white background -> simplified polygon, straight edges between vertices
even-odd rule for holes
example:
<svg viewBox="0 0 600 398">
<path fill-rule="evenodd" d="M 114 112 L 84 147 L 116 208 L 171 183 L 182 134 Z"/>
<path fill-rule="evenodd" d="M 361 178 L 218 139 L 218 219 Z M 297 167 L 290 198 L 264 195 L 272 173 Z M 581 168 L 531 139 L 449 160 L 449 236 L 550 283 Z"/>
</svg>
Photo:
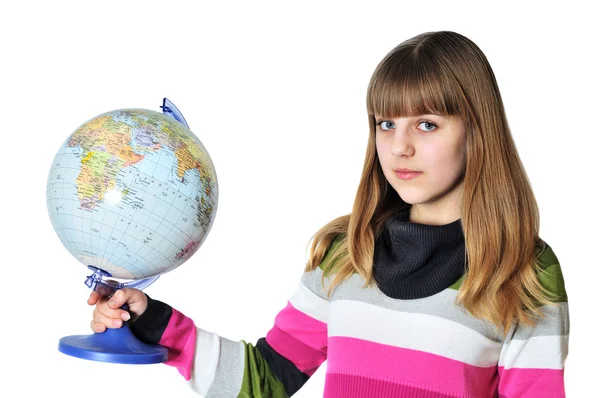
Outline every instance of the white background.
<svg viewBox="0 0 600 398">
<path fill-rule="evenodd" d="M 597 386 L 598 334 L 597 286 L 600 279 L 598 247 L 598 107 L 598 30 L 592 10 L 579 0 L 558 5 L 502 2 L 499 7 L 461 2 L 350 2 L 261 2 L 105 1 L 92 2 L 38 1 L 5 2 L 0 11 L 0 107 L 1 111 L 0 194 L 2 305 L 0 344 L 4 364 L 0 379 L 0 396 L 104 397 L 116 393 L 149 397 L 192 395 L 175 369 L 162 365 L 115 365 L 76 359 L 57 352 L 58 340 L 65 335 L 90 333 L 91 308 L 85 303 L 90 291 L 82 283 L 89 272 L 64 249 L 52 228 L 46 209 L 46 179 L 53 156 L 63 141 L 78 125 L 102 112 L 122 108 L 144 108 L 159 111 L 163 96 L 173 100 L 209 151 L 218 173 L 220 192 L 217 217 L 209 237 L 193 258 L 146 289 L 148 294 L 169 303 L 194 319 L 197 325 L 232 339 L 254 342 L 269 330 L 274 318 L 296 286 L 306 260 L 309 239 L 320 226 L 351 209 L 362 166 L 368 131 L 365 103 L 367 83 L 378 62 L 397 44 L 427 30 L 454 30 L 474 40 L 486 54 L 496 74 L 515 141 L 535 191 L 541 214 L 541 236 L 552 246 L 561 263 L 570 300 L 572 331 L 566 369 L 567 396 L 588 397 Z M 323 393 L 324 365 L 296 396 L 317 397 Z"/>
</svg>

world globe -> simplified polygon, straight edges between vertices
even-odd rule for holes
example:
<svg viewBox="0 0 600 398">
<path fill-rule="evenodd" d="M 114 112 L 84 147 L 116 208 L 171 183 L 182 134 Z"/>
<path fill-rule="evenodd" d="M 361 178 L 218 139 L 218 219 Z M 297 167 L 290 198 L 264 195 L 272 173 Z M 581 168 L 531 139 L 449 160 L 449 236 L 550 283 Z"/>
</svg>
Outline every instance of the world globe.
<svg viewBox="0 0 600 398">
<path fill-rule="evenodd" d="M 178 267 L 193 255 L 207 237 L 216 214 L 218 195 L 217 177 L 211 158 L 200 140 L 183 124 L 173 118 L 152 110 L 138 109 L 122 109 L 101 114 L 84 123 L 73 132 L 59 149 L 52 164 L 47 181 L 47 204 L 51 222 L 61 242 L 75 258 L 85 265 L 96 267 L 116 278 L 139 280 L 166 273 Z"/>
<path fill-rule="evenodd" d="M 218 183 L 213 163 L 205 147 L 189 128 L 179 110 L 166 97 L 163 101 L 163 113 L 145 109 L 120 109 L 100 114 L 77 127 L 59 148 L 51 165 L 47 180 L 47 208 L 53 228 L 64 246 L 78 261 L 94 272 L 84 282 L 103 296 L 110 296 L 118 289 L 129 286 L 143 289 L 162 275 L 182 265 L 196 252 L 206 239 L 215 218 L 218 199 Z M 114 330 L 110 329 L 100 335 L 63 337 L 59 344 L 59 351 L 77 357 L 108 362 L 129 363 L 153 363 L 165 361 L 168 355 L 164 347 L 153 347 L 137 340 L 125 324 L 122 329 Z"/>
</svg>

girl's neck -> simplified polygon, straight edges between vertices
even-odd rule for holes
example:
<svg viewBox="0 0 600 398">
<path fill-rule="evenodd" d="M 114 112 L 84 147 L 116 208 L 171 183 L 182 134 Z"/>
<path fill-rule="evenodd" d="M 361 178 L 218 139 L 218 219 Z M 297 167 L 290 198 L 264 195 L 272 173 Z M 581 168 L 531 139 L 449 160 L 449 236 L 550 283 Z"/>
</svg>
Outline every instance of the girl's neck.
<svg viewBox="0 0 600 398">
<path fill-rule="evenodd" d="M 453 211 L 448 211 L 439 209 L 432 209 L 435 211 L 424 211 L 418 207 L 413 206 L 412 205 L 410 209 L 409 218 L 409 222 L 427 225 L 444 225 L 449 224 L 461 218 L 460 208 Z"/>
</svg>

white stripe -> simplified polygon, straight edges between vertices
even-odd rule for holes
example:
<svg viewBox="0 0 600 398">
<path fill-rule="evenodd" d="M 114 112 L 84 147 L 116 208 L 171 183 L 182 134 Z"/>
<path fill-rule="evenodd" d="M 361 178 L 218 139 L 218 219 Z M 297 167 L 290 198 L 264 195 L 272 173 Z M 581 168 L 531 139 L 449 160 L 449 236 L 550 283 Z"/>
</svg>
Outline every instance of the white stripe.
<svg viewBox="0 0 600 398">
<path fill-rule="evenodd" d="M 328 315 L 329 302 L 314 293 L 302 283 L 300 282 L 296 291 L 289 300 L 293 307 L 309 316 L 322 322 L 327 323 Z"/>
<path fill-rule="evenodd" d="M 563 369 L 568 352 L 568 336 L 562 335 L 556 335 L 552 336 L 539 336 L 531 337 L 526 340 L 512 340 L 503 347 L 498 365 L 503 366 L 507 369 L 514 368 L 532 368 L 555 369 Z"/>
<path fill-rule="evenodd" d="M 212 333 L 199 328 L 197 328 L 197 337 L 195 351 L 193 368 L 191 374 L 190 387 L 201 395 L 205 396 L 214 379 L 216 373 L 220 351 L 220 342 L 219 337 L 216 333 Z"/>
<path fill-rule="evenodd" d="M 463 362 L 474 366 L 487 367 L 496 366 L 503 343 L 494 341 L 468 327 L 453 321 L 432 315 L 397 311 L 362 302 L 347 300 L 336 300 L 331 303 L 328 326 L 329 336 L 351 337 L 397 347 L 430 353 Z"/>
</svg>

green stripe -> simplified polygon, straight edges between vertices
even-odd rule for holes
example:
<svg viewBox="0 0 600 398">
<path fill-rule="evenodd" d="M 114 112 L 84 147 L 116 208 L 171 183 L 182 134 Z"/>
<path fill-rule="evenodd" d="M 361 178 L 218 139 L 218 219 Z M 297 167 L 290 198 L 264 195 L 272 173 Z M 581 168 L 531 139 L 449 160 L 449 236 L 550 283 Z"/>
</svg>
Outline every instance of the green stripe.
<svg viewBox="0 0 600 398">
<path fill-rule="evenodd" d="M 330 263 L 334 250 L 341 244 L 341 240 L 345 237 L 345 234 L 340 234 L 333 240 L 325 255 L 323 259 L 319 265 L 319 268 L 327 274 L 332 271 L 334 263 Z M 329 272 L 325 272 L 326 269 Z"/>
<path fill-rule="evenodd" d="M 568 299 L 564 283 L 564 280 L 560 266 L 558 263 L 556 263 L 547 267 L 538 274 L 538 278 L 541 282 L 542 286 L 550 292 L 552 296 L 550 298 L 552 303 L 568 302 Z"/>
<path fill-rule="evenodd" d="M 544 246 L 541 252 L 537 257 L 541 267 L 541 271 L 537 275 L 542 286 L 549 291 L 551 295 L 550 299 L 552 303 L 568 302 L 563 276 L 558 259 L 551 247 L 546 243 L 544 241 Z"/>
<path fill-rule="evenodd" d="M 271 371 L 269 366 L 260 353 L 252 344 L 243 341 L 245 348 L 245 357 L 244 372 L 241 389 L 237 398 L 261 398 L 265 397 L 280 398 L 289 398 L 283 385 Z"/>
<path fill-rule="evenodd" d="M 456 290 L 457 292 L 460 288 L 464 280 L 464 274 L 459 280 L 449 287 L 449 289 Z"/>
<path fill-rule="evenodd" d="M 541 251 L 536 251 L 536 255 L 541 267 L 541 271 L 537 275 L 542 286 L 550 292 L 552 296 L 550 298 L 552 303 L 564 302 L 568 301 L 563 275 L 557 258 L 551 247 L 547 243 Z M 464 280 L 464 276 L 448 288 L 458 291 Z"/>
<path fill-rule="evenodd" d="M 552 249 L 548 244 L 544 242 L 544 244 L 541 249 L 541 253 L 539 253 L 539 250 L 536 250 L 536 256 L 541 264 L 543 269 L 548 267 L 559 262 L 555 254 Z"/>
</svg>

